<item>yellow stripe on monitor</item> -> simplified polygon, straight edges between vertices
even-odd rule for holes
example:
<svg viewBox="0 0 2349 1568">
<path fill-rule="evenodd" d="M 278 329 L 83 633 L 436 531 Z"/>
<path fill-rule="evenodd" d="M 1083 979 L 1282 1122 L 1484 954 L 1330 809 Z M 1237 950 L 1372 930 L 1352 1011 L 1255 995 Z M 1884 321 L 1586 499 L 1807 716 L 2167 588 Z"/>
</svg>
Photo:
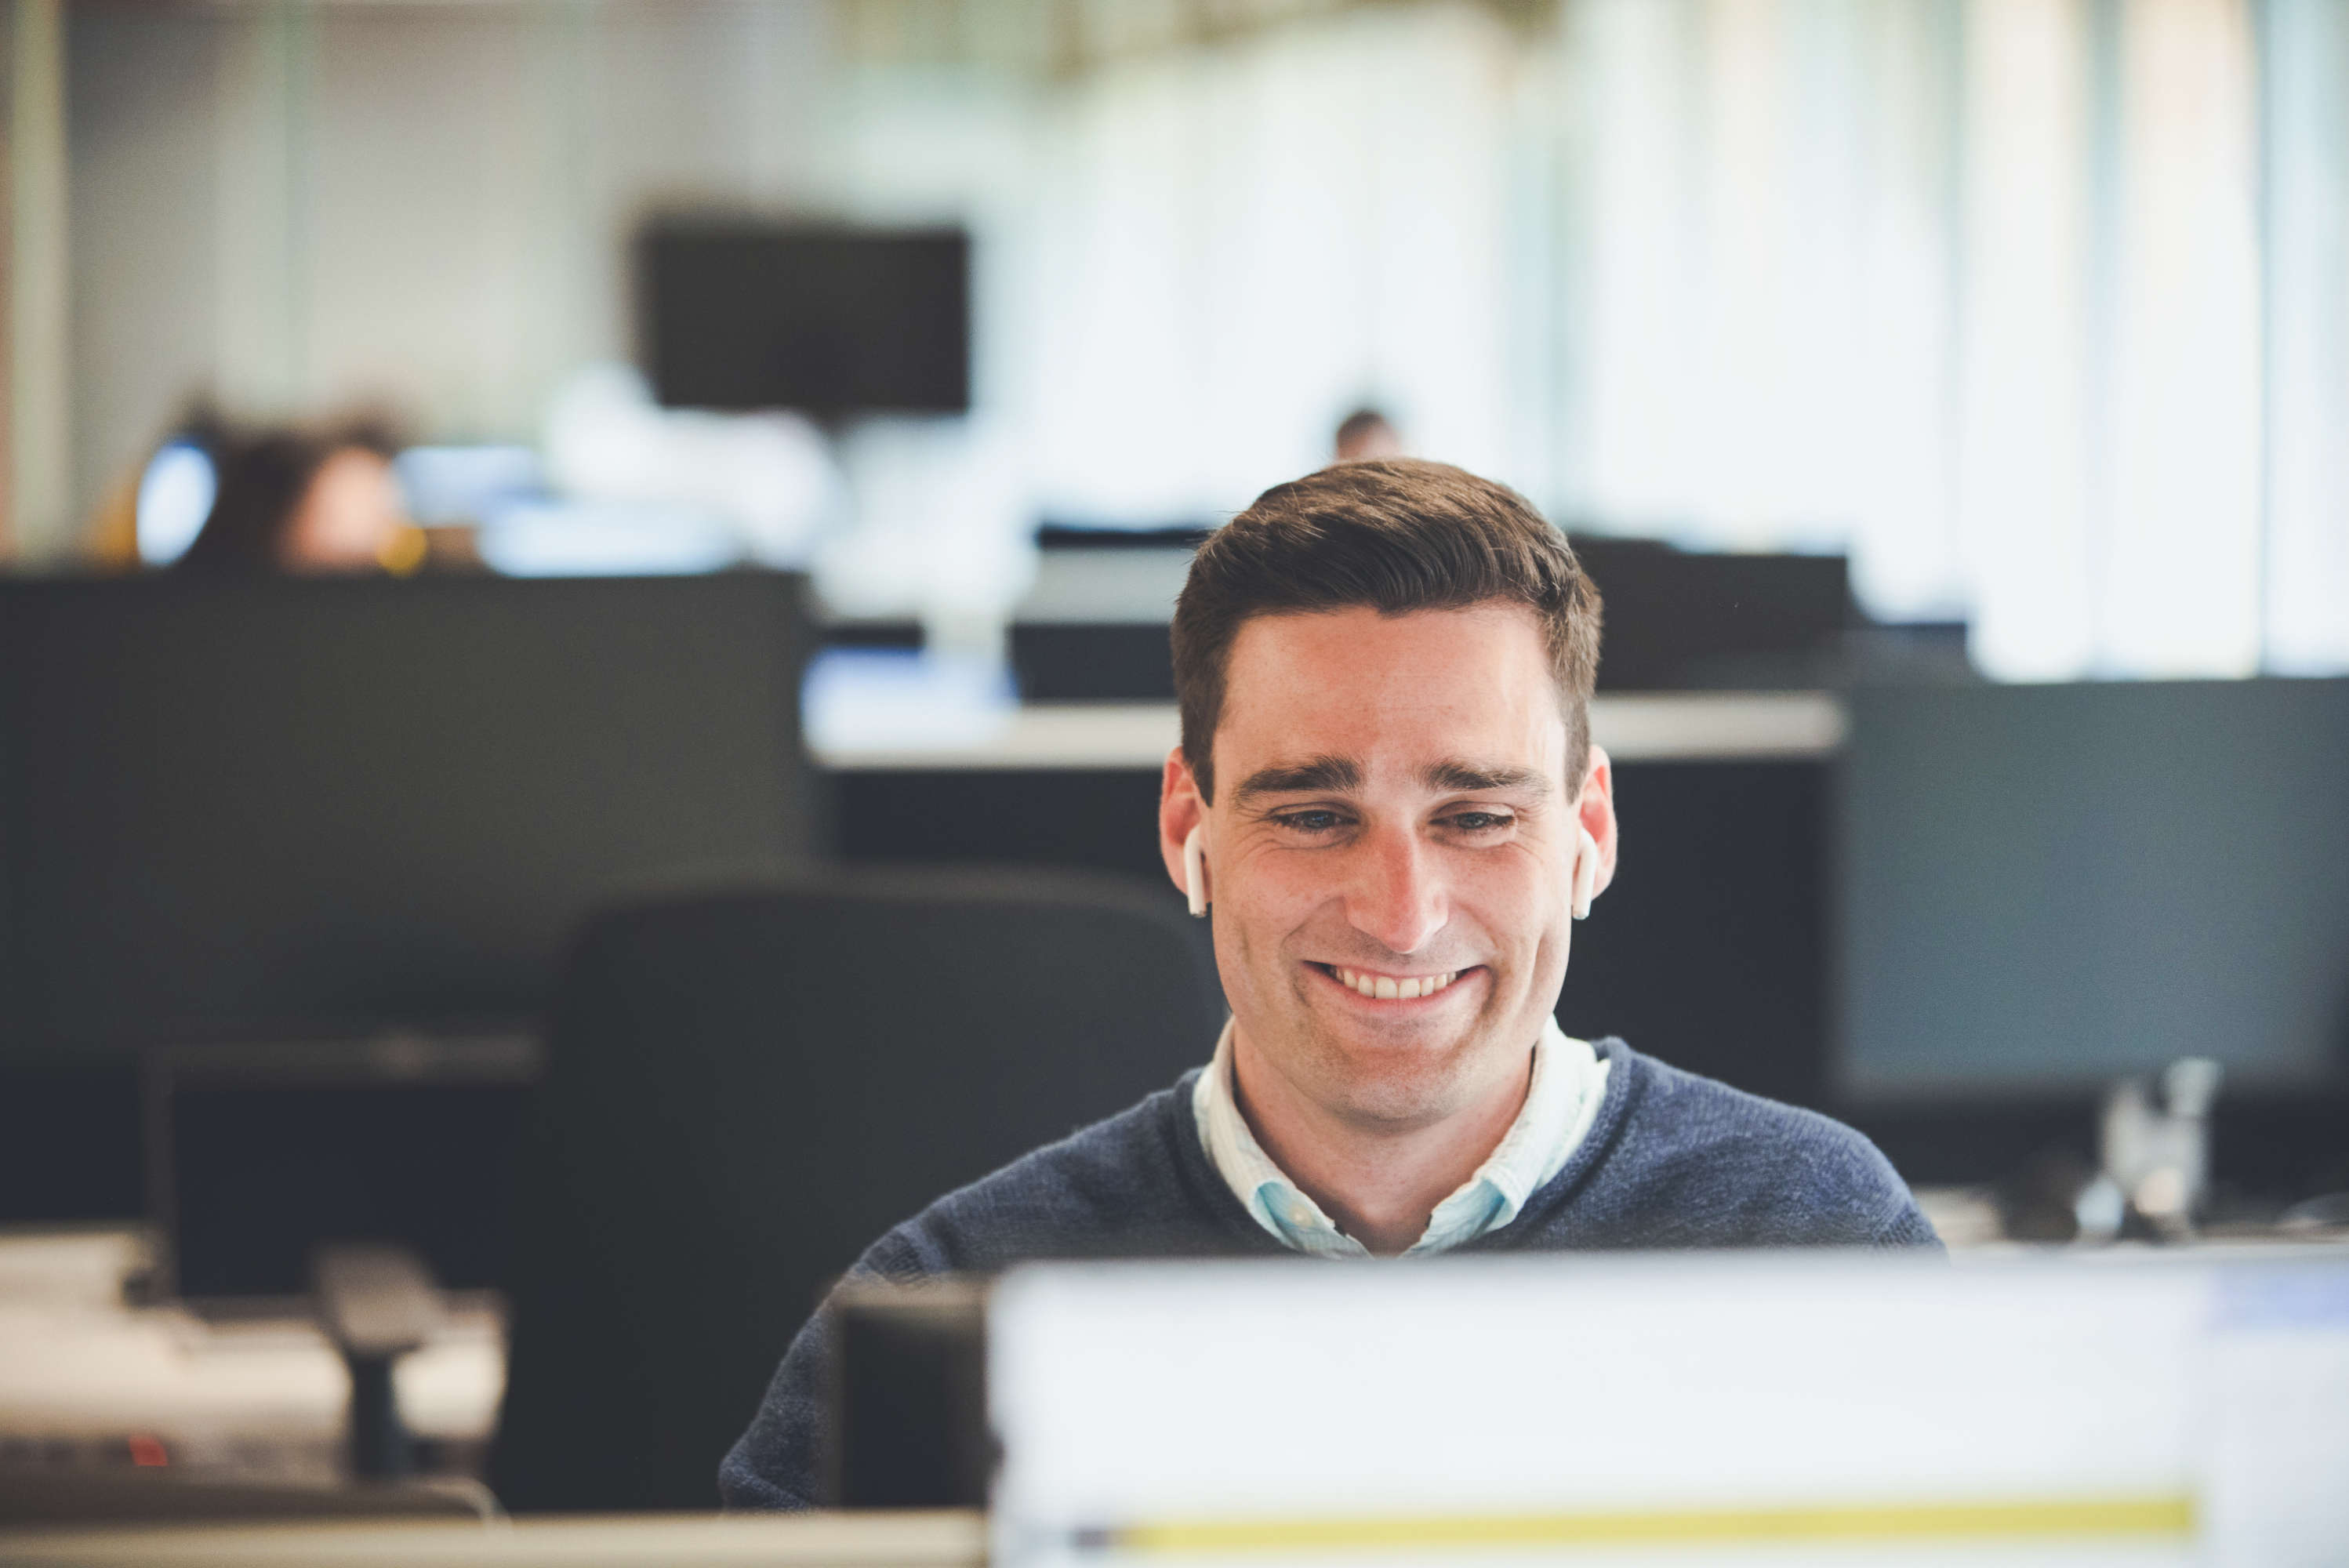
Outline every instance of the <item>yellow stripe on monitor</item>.
<svg viewBox="0 0 2349 1568">
<path fill-rule="evenodd" d="M 2039 1537 L 2191 1537 L 2195 1527 L 2194 1501 L 2184 1494 L 2127 1497 L 1700 1510 L 1306 1517 L 1153 1522 L 1085 1533 L 1112 1550 L 1152 1554 L 1270 1554 L 1381 1548 L 1396 1549 L 1855 1541 L 1970 1541 Z"/>
</svg>

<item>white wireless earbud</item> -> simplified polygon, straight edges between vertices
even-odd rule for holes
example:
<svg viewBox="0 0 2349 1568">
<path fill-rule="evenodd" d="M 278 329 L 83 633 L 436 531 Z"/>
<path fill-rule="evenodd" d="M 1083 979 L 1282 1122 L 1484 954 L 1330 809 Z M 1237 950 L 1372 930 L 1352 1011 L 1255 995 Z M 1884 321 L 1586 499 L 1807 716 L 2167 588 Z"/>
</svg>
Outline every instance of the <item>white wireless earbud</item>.
<svg viewBox="0 0 2349 1568">
<path fill-rule="evenodd" d="M 1189 913 L 1195 917 L 1205 917 L 1208 912 L 1206 881 L 1203 828 L 1195 825 L 1186 837 L 1184 847 L 1185 883 Z"/>
<path fill-rule="evenodd" d="M 1578 857 L 1573 874 L 1572 917 L 1578 920 L 1588 918 L 1595 893 L 1601 851 L 1599 844 L 1587 827 L 1579 829 Z"/>
</svg>

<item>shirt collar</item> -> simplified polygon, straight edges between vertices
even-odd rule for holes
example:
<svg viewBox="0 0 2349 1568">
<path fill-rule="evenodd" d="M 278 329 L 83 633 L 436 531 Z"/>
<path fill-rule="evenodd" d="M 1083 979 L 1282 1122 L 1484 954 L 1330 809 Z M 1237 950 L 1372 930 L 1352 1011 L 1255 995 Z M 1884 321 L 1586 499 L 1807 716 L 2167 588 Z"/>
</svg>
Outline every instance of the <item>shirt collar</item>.
<svg viewBox="0 0 2349 1568">
<path fill-rule="evenodd" d="M 1513 1222 L 1531 1196 L 1558 1173 L 1589 1129 L 1603 1095 L 1609 1065 L 1587 1042 L 1566 1036 L 1551 1019 L 1533 1046 L 1531 1078 L 1525 1106 L 1492 1153 L 1464 1184 L 1437 1205 L 1423 1235 L 1403 1255 L 1424 1255 L 1449 1250 Z M 1220 1174 L 1257 1223 L 1290 1248 L 1323 1257 L 1370 1256 L 1361 1243 L 1343 1233 L 1313 1200 L 1288 1178 L 1259 1144 L 1238 1108 L 1232 1085 L 1233 1024 L 1227 1020 L 1208 1068 L 1195 1081 L 1192 1106 L 1202 1144 Z"/>
</svg>

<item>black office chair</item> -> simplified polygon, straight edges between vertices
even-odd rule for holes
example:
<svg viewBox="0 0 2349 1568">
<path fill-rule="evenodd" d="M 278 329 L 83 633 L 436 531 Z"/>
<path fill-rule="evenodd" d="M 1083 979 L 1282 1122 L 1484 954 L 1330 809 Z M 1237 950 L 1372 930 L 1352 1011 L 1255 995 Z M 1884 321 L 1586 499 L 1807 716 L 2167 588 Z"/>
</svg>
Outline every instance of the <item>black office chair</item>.
<svg viewBox="0 0 2349 1568">
<path fill-rule="evenodd" d="M 746 1425 L 782 1351 L 823 1290 L 870 1242 L 937 1196 L 1166 1085 L 1209 1056 L 1226 1010 L 1205 942 L 1174 899 L 1120 880 L 1039 872 L 870 872 L 780 889 L 717 893 L 624 909 L 595 920 L 574 945 L 550 1019 L 550 1066 L 520 1158 L 509 1381 L 489 1481 L 512 1511 L 709 1508 L 718 1460 Z"/>
</svg>

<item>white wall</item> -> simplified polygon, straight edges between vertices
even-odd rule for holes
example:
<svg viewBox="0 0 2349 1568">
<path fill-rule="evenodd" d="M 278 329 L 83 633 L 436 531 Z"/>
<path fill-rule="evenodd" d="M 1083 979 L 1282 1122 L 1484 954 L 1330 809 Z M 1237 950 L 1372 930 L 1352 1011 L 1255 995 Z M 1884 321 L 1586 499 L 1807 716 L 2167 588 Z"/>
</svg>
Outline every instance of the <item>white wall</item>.
<svg viewBox="0 0 2349 1568">
<path fill-rule="evenodd" d="M 14 0 L 0 19 L 0 293 L 5 293 L 5 331 L 0 331 L 0 360 L 5 360 L 5 383 L 0 388 L 0 549 L 37 557 L 52 551 L 70 515 L 70 348 L 65 320 L 69 287 L 69 250 L 66 201 L 67 152 L 64 108 L 64 8 L 59 0 Z"/>
<path fill-rule="evenodd" d="M 528 438 L 557 378 L 582 363 L 627 352 L 626 236 L 642 213 L 663 203 L 703 199 L 760 207 L 824 201 L 823 104 L 830 71 L 830 8 L 820 0 L 478 0 L 463 5 L 301 5 L 258 0 L 199 8 L 97 3 L 71 7 L 68 54 L 77 510 L 87 511 L 194 395 L 212 393 L 236 413 L 273 416 L 371 397 L 421 423 L 420 434 L 460 438 Z"/>
</svg>

